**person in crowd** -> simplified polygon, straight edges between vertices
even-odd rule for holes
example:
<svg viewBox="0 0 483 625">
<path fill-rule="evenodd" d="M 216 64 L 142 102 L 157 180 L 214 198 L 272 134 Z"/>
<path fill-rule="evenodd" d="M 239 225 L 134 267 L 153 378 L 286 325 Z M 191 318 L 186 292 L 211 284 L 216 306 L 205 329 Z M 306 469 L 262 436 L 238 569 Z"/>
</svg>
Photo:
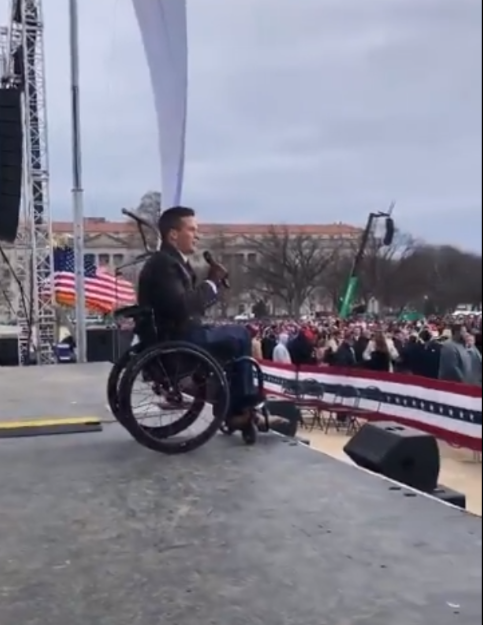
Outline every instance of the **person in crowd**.
<svg viewBox="0 0 483 625">
<path fill-rule="evenodd" d="M 343 339 L 334 354 L 333 359 L 333 365 L 338 367 L 351 368 L 357 366 L 356 354 L 355 354 L 353 333 L 350 330 L 345 332 Z"/>
<path fill-rule="evenodd" d="M 363 355 L 370 341 L 371 337 L 370 331 L 366 328 L 356 327 L 354 337 L 354 350 L 357 364 L 361 367 L 364 363 Z"/>
<path fill-rule="evenodd" d="M 326 354 L 328 340 L 325 332 L 321 332 L 318 340 L 316 343 L 315 352 L 315 356 L 316 364 L 323 364 L 325 361 L 325 352 Z"/>
<path fill-rule="evenodd" d="M 305 328 L 300 328 L 294 338 L 287 345 L 290 355 L 292 363 L 297 366 L 311 364 L 315 364 L 315 346 L 313 338 L 306 330 Z"/>
<path fill-rule="evenodd" d="M 248 329 L 252 338 L 252 357 L 259 361 L 263 359 L 262 347 L 261 342 L 259 335 L 258 329 L 256 326 L 250 325 Z"/>
<path fill-rule="evenodd" d="M 421 355 L 421 340 L 417 332 L 413 331 L 409 335 L 405 343 L 401 347 L 399 352 L 400 358 L 400 368 L 402 372 L 415 374 L 420 369 Z"/>
<path fill-rule="evenodd" d="M 439 371 L 440 357 L 442 343 L 434 337 L 432 332 L 428 328 L 424 328 L 419 335 L 415 334 L 403 349 L 401 356 L 404 370 L 416 375 L 434 379 L 438 378 Z"/>
<path fill-rule="evenodd" d="M 275 330 L 272 326 L 265 331 L 265 332 L 261 340 L 261 347 L 263 359 L 268 360 L 272 360 L 273 354 L 274 349 L 277 342 L 276 337 Z"/>
<path fill-rule="evenodd" d="M 407 341 L 406 333 L 405 329 L 396 327 L 393 332 L 393 340 L 394 346 L 400 355 L 402 354 L 405 345 Z"/>
<path fill-rule="evenodd" d="M 379 330 L 375 334 L 373 339 L 369 342 L 363 355 L 363 359 L 367 364 L 367 368 L 375 371 L 392 372 L 394 369 L 394 364 L 399 357 L 399 353 L 397 351 L 391 338 L 386 336 L 384 332 Z"/>
<path fill-rule="evenodd" d="M 283 364 L 292 364 L 292 361 L 287 345 L 289 341 L 289 335 L 286 333 L 281 333 L 273 351 L 273 362 Z"/>
<path fill-rule="evenodd" d="M 475 337 L 475 347 L 482 356 L 482 335 L 481 331 L 476 331 L 474 335 Z"/>
<path fill-rule="evenodd" d="M 402 373 L 407 371 L 407 367 L 404 360 L 404 356 L 405 348 L 407 344 L 407 332 L 405 328 L 401 328 L 395 327 L 392 332 L 392 338 L 394 346 L 400 356 L 394 364 L 394 371 L 398 373 Z"/>
<path fill-rule="evenodd" d="M 327 343 L 323 362 L 330 366 L 335 366 L 335 356 L 339 348 L 341 341 L 341 336 L 339 330 L 335 330 L 332 334 Z"/>
<path fill-rule="evenodd" d="M 467 339 L 467 333 L 466 328 L 462 325 L 456 324 L 451 328 L 452 338 L 445 341 L 442 345 L 438 377 L 441 380 L 452 382 L 471 383 L 472 377 L 472 359 L 466 345 Z"/>
<path fill-rule="evenodd" d="M 477 349 L 476 344 L 475 335 L 468 333 L 466 340 L 466 345 L 469 355 L 470 355 L 471 365 L 470 383 L 478 386 L 482 386 L 482 357 L 481 352 Z"/>
<path fill-rule="evenodd" d="M 439 374 L 440 361 L 441 357 L 441 351 L 443 342 L 438 337 L 434 337 L 430 331 L 425 328 L 420 334 L 422 348 L 420 353 L 421 359 L 421 367 L 418 375 L 434 379 L 437 379 Z"/>
</svg>

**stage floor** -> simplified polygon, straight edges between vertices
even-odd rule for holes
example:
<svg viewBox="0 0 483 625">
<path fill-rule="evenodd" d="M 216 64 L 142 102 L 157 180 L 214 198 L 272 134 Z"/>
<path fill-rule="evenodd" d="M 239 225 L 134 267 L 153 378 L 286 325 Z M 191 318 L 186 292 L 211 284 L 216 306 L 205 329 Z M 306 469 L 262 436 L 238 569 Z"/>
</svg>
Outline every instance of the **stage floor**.
<svg viewBox="0 0 483 625">
<path fill-rule="evenodd" d="M 106 409 L 106 382 L 111 366 L 107 363 L 90 363 L 66 365 L 20 367 L 0 367 L 0 423 L 22 420 L 49 419 L 79 417 L 97 417 L 101 419 L 110 419 L 111 415 Z"/>
<path fill-rule="evenodd" d="M 200 451 L 181 457 L 164 457 L 139 447 L 116 426 L 107 426 L 103 433 L 0 441 L 0 621 L 1 625 L 476 625 L 482 618 L 481 519 L 422 496 L 409 496 L 410 492 L 390 490 L 390 483 L 308 448 L 267 436 L 254 449 L 243 446 L 238 438 L 218 437 Z"/>
</svg>

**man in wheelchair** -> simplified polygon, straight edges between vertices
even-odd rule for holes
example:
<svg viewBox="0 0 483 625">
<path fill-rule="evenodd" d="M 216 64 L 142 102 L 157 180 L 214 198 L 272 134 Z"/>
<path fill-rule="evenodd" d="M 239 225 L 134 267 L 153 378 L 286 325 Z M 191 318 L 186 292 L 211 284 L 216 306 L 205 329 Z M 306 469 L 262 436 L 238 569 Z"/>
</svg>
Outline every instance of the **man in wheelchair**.
<svg viewBox="0 0 483 625">
<path fill-rule="evenodd" d="M 206 279 L 199 281 L 188 259 L 195 252 L 198 235 L 198 227 L 194 209 L 177 206 L 163 212 L 159 219 L 158 226 L 162 242 L 161 249 L 151 255 L 141 271 L 138 286 L 138 304 L 152 310 L 159 339 L 187 341 L 207 350 L 221 363 L 251 355 L 251 338 L 247 329 L 236 325 L 210 326 L 202 324 L 202 318 L 206 310 L 215 303 L 226 284 L 227 272 L 223 266 L 213 261 L 209 266 Z M 230 428 L 243 430 L 251 425 L 255 406 L 263 400 L 256 393 L 251 366 L 245 361 L 229 375 L 231 403 L 227 422 Z M 265 417 L 258 420 L 261 429 L 267 423 Z"/>
</svg>

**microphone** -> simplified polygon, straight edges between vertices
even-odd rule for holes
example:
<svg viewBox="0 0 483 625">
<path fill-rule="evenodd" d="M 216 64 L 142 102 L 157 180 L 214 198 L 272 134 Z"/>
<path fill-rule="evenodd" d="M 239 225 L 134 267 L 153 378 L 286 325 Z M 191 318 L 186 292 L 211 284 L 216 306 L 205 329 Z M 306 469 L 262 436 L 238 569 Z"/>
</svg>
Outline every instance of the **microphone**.
<svg viewBox="0 0 483 625">
<path fill-rule="evenodd" d="M 203 252 L 203 257 L 206 263 L 210 266 L 212 266 L 216 264 L 215 260 L 210 252 L 206 250 L 206 251 Z M 223 287 L 227 289 L 230 289 L 230 285 L 229 281 L 227 277 L 224 277 L 221 282 Z"/>
</svg>

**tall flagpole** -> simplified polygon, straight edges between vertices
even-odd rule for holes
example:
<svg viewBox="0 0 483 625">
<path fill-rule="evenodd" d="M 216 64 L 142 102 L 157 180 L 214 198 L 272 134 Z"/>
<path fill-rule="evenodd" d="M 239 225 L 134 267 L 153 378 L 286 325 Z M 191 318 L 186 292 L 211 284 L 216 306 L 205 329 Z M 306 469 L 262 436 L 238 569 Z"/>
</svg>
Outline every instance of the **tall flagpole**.
<svg viewBox="0 0 483 625">
<path fill-rule="evenodd" d="M 76 304 L 75 308 L 76 318 L 76 331 L 77 361 L 83 363 L 87 362 L 86 345 L 85 294 L 84 269 L 84 225 L 83 200 L 81 150 L 80 123 L 79 96 L 79 60 L 78 21 L 78 0 L 69 0 L 70 48 L 71 72 L 71 106 L 72 140 L 72 193 L 75 266 Z"/>
</svg>

